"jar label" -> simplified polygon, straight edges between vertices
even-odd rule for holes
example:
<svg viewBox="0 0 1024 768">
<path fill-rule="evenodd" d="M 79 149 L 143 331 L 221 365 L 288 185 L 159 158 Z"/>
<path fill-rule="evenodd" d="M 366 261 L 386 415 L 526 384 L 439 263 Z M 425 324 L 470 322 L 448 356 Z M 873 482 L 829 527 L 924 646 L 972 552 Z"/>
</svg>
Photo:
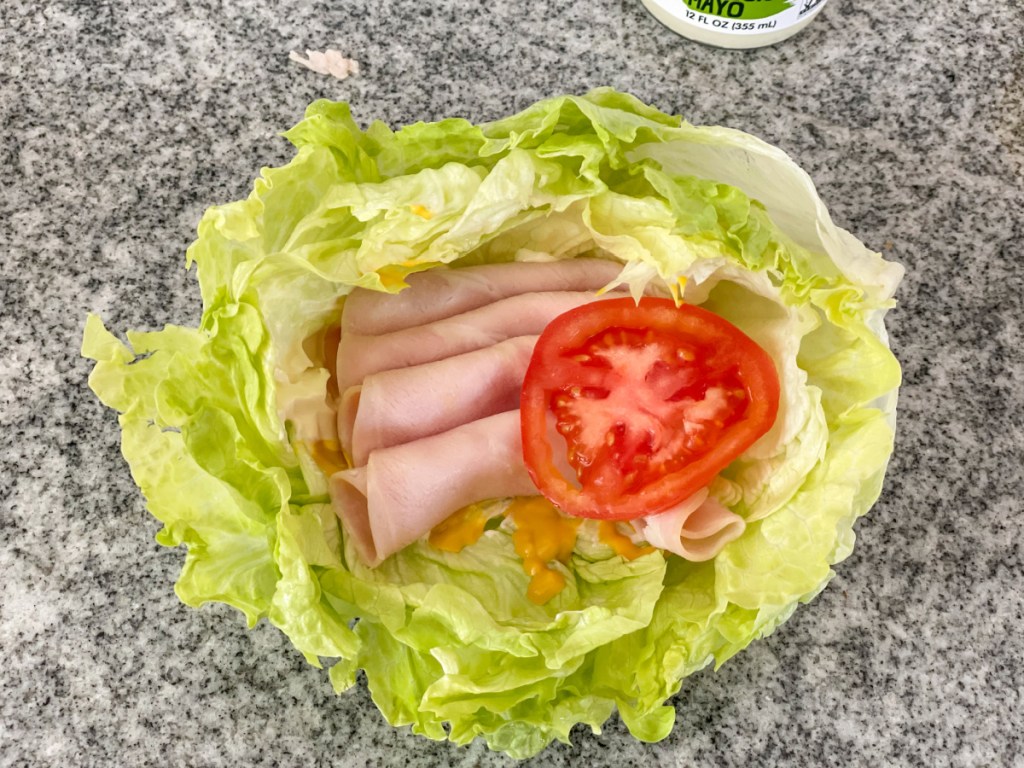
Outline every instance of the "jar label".
<svg viewBox="0 0 1024 768">
<path fill-rule="evenodd" d="M 737 35 L 760 34 L 783 30 L 811 17 L 823 8 L 828 0 L 652 0 L 675 17 L 692 26 L 710 31 Z"/>
</svg>

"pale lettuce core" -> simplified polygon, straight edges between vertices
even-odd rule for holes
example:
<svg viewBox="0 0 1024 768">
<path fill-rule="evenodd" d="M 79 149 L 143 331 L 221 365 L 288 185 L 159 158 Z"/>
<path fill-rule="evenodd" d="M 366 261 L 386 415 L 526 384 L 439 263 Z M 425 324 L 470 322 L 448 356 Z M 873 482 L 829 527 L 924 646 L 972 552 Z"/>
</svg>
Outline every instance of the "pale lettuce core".
<svg viewBox="0 0 1024 768">
<path fill-rule="evenodd" d="M 200 327 L 127 334 L 127 347 L 90 316 L 82 352 L 97 362 L 89 383 L 104 403 L 120 412 L 123 452 L 154 516 L 163 523 L 159 543 L 189 549 L 175 591 L 189 606 L 217 600 L 279 627 L 314 666 L 329 660 L 331 681 L 341 692 L 364 670 L 374 701 L 389 721 L 429 737 L 465 743 L 478 736 L 514 757 L 530 756 L 583 722 L 597 731 L 616 708 L 634 737 L 651 742 L 666 737 L 675 720 L 671 698 L 684 677 L 712 662 L 720 665 L 821 591 L 854 544 L 853 524 L 877 499 L 892 446 L 899 367 L 888 347 L 882 320 L 902 272 L 832 223 L 809 178 L 783 152 L 739 131 L 694 126 L 604 88 L 586 96 L 545 100 L 512 117 L 478 126 L 457 118 L 393 131 L 378 122 L 360 131 L 345 104 L 318 101 L 286 136 L 299 150 L 288 166 L 264 170 L 249 199 L 208 209 L 187 258 L 197 264 L 204 309 Z M 355 286 L 396 292 L 406 274 L 440 264 L 571 258 L 583 254 L 622 261 L 624 282 L 637 294 L 650 282 L 720 313 L 754 337 L 777 361 L 784 399 L 776 427 L 714 482 L 711 493 L 747 521 L 745 533 L 709 562 L 693 563 L 657 553 L 626 562 L 584 527 L 561 594 L 543 607 L 532 604 L 507 520 L 457 555 L 416 543 L 373 570 L 361 565 L 330 507 L 325 477 L 295 438 L 300 426 L 281 422 L 281 400 L 322 399 L 328 375 L 302 343 L 338 319 L 343 297 Z"/>
</svg>

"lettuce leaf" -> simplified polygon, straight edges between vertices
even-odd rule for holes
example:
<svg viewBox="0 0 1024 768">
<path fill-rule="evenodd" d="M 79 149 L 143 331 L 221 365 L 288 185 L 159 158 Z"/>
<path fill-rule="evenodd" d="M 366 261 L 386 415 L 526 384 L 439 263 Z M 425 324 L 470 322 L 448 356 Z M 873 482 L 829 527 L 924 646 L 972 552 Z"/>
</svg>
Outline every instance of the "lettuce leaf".
<svg viewBox="0 0 1024 768">
<path fill-rule="evenodd" d="M 120 413 L 123 452 L 154 516 L 163 523 L 159 542 L 188 549 L 176 592 L 190 606 L 218 600 L 280 628 L 312 665 L 331 659 L 330 678 L 337 691 L 351 686 L 364 669 L 373 699 L 388 721 L 428 737 L 463 744 L 477 737 L 514 757 L 530 757 L 583 722 L 597 732 L 616 708 L 634 737 L 654 742 L 671 732 L 675 710 L 666 703 L 689 673 L 724 661 L 773 629 L 822 590 L 854 545 L 853 523 L 876 501 L 892 447 L 899 366 L 887 346 L 882 320 L 903 272 L 833 225 L 809 178 L 783 152 L 737 130 L 693 126 L 608 88 L 582 96 L 544 100 L 509 118 L 481 125 L 455 119 L 392 130 L 378 122 L 360 131 L 345 104 L 317 101 L 286 135 L 298 152 L 285 167 L 264 170 L 249 199 L 208 209 L 187 258 L 196 264 L 204 307 L 200 326 L 129 334 L 124 345 L 90 315 L 81 352 L 97 362 L 89 383 L 103 402 Z M 284 417 L 289 402 L 323 403 L 327 373 L 308 341 L 338 319 L 345 295 L 357 286 L 395 293 L 409 274 L 439 265 L 568 258 L 583 254 L 618 260 L 622 281 L 637 295 L 653 282 L 672 295 L 706 305 L 746 330 L 774 357 L 783 383 L 783 406 L 776 428 L 724 472 L 711 491 L 748 521 L 746 532 L 708 563 L 691 563 L 657 552 L 630 562 L 615 554 L 585 525 L 565 574 L 567 589 L 543 607 L 526 599 L 527 578 L 511 544 L 512 524 L 506 520 L 460 553 L 443 553 L 419 541 L 373 570 L 362 566 L 330 506 L 325 478 L 304 447 L 303 424 Z"/>
</svg>

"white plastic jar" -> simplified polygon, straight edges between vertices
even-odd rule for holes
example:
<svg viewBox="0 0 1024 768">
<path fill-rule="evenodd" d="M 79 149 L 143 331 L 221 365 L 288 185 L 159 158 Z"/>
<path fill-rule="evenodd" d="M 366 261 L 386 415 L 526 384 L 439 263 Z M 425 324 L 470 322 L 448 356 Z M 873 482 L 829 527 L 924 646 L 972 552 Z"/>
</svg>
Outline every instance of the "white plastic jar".
<svg viewBox="0 0 1024 768">
<path fill-rule="evenodd" d="M 828 0 L 641 0 L 646 8 L 661 22 L 684 37 L 703 43 L 723 48 L 742 49 L 762 47 L 779 42 L 799 32 L 823 9 Z"/>
</svg>

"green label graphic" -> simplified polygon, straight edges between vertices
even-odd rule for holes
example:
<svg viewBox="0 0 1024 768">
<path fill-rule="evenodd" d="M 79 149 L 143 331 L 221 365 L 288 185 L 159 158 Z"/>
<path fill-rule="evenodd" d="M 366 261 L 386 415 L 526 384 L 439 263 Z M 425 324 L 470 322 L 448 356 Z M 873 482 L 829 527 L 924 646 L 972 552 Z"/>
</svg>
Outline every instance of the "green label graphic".
<svg viewBox="0 0 1024 768">
<path fill-rule="evenodd" d="M 684 4 L 691 10 L 695 12 L 733 19 L 761 19 L 770 17 L 789 9 L 794 4 L 788 0 L 683 0 Z"/>
</svg>

